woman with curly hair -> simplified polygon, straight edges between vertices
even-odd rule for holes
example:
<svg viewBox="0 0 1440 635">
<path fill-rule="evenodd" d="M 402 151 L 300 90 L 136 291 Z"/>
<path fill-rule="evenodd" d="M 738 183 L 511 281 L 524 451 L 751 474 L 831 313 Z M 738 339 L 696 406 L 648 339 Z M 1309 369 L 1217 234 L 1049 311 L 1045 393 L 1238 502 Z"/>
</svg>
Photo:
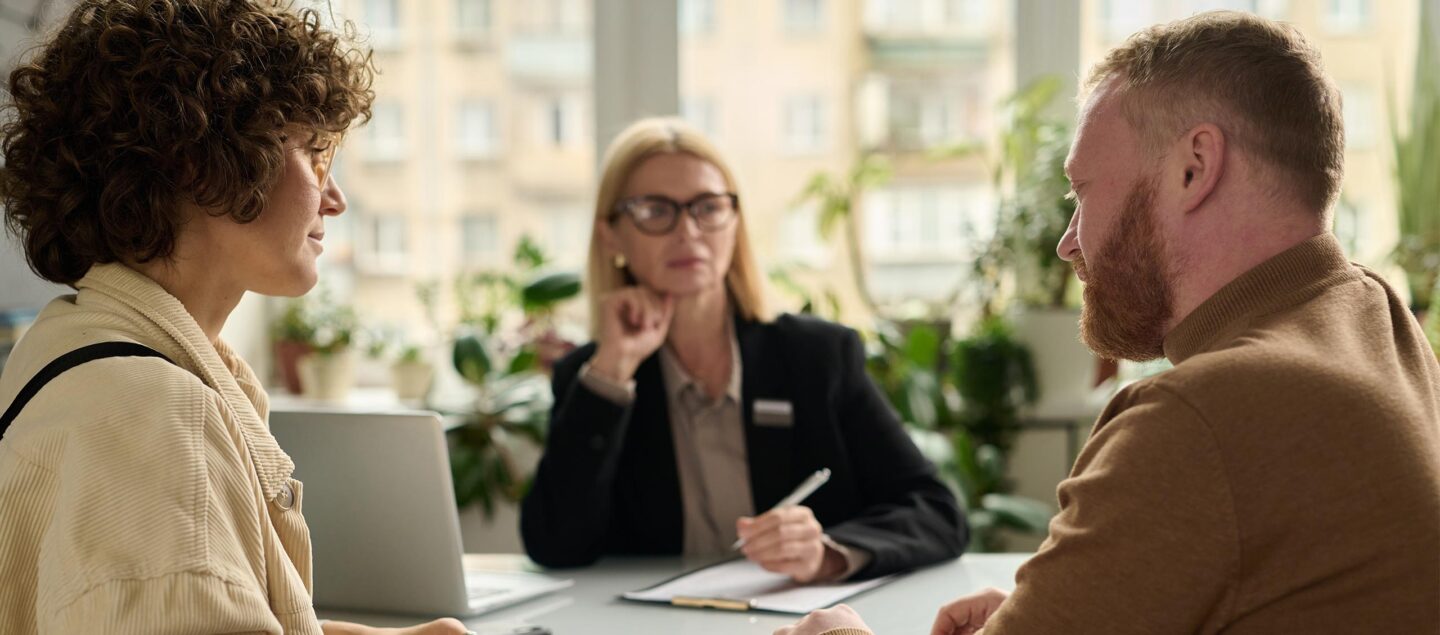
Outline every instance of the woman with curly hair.
<svg viewBox="0 0 1440 635">
<path fill-rule="evenodd" d="M 352 122 L 369 117 L 373 63 L 349 41 L 325 29 L 315 11 L 295 11 L 283 0 L 84 0 L 40 49 L 8 78 L 11 101 L 1 132 L 0 203 L 36 274 L 77 290 L 50 303 L 15 349 L 0 383 L 0 430 L 0 633 L 363 633 L 364 626 L 317 620 L 310 595 L 310 537 L 301 513 L 301 484 L 291 477 L 293 465 L 267 430 L 268 400 L 251 368 L 218 338 L 227 317 L 245 293 L 299 296 L 315 285 L 326 218 L 345 212 L 345 197 L 329 172 L 340 139 Z M 448 618 L 395 633 L 463 633 L 463 625 Z"/>
</svg>

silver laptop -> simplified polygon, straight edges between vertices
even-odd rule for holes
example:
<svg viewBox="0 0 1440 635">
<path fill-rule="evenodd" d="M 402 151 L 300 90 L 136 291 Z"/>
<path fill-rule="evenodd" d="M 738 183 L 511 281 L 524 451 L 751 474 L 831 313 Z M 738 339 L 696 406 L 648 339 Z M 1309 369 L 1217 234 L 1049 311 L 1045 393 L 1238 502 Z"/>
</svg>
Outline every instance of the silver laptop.
<svg viewBox="0 0 1440 635">
<path fill-rule="evenodd" d="M 574 582 L 528 572 L 466 570 L 442 422 L 435 413 L 370 414 L 308 411 L 271 413 L 271 432 L 296 464 L 294 476 L 303 483 L 301 509 L 309 527 L 313 549 L 314 597 L 316 607 L 368 612 L 468 616 L 507 606 L 570 586 Z"/>
</svg>

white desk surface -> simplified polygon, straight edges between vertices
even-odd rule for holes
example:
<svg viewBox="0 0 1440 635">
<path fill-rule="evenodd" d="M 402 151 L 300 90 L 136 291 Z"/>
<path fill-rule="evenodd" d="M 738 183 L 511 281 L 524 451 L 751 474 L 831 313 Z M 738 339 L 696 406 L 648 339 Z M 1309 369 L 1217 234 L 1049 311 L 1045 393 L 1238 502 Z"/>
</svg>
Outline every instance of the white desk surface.
<svg viewBox="0 0 1440 635">
<path fill-rule="evenodd" d="M 473 627 L 494 623 L 511 625 L 532 624 L 547 627 L 557 635 L 585 634 L 590 635 L 653 633 L 698 635 L 723 634 L 765 634 L 799 619 L 795 616 L 678 608 L 619 600 L 620 593 L 652 585 L 698 565 L 675 558 L 607 558 L 589 568 L 549 572 L 553 576 L 575 579 L 574 587 L 465 621 Z M 847 600 L 878 635 L 899 635 L 928 633 L 939 607 L 957 597 L 988 587 L 1013 588 L 1015 571 L 1031 554 L 968 554 L 959 559 L 905 575 L 881 587 Z M 426 620 L 414 617 L 321 611 L 319 616 L 379 626 L 407 626 Z M 520 556 L 486 556 L 499 564 L 512 567 L 525 559 Z"/>
</svg>

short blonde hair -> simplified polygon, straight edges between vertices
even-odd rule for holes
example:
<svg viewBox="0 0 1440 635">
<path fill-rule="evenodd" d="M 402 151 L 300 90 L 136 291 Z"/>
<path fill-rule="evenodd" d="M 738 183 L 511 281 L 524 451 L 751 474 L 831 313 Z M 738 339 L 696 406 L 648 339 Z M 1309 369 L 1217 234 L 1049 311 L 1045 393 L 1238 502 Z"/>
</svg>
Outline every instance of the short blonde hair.
<svg viewBox="0 0 1440 635">
<path fill-rule="evenodd" d="M 1201 122 L 1218 125 L 1233 145 L 1292 179 L 1294 196 L 1323 215 L 1336 198 L 1343 178 L 1344 134 L 1340 93 L 1324 73 L 1319 54 L 1293 26 L 1235 11 L 1213 11 L 1149 28 L 1131 36 L 1094 67 L 1086 83 L 1087 91 L 1114 77 L 1123 115 L 1140 135 L 1147 152 L 1155 153 Z"/>
<path fill-rule="evenodd" d="M 614 266 L 612 258 L 608 257 L 601 232 L 601 225 L 607 223 L 634 170 L 647 159 L 660 154 L 679 153 L 689 154 L 710 164 L 720 171 L 732 192 L 739 193 L 739 187 L 733 172 L 712 143 L 702 134 L 679 119 L 671 118 L 647 118 L 635 122 L 616 136 L 605 153 L 592 227 L 586 286 L 590 309 L 590 326 L 592 338 L 600 334 L 600 301 L 609 293 L 628 284 L 624 272 Z M 742 213 L 737 214 L 735 246 L 730 268 L 725 277 L 727 289 L 738 313 L 745 319 L 763 321 L 771 319 L 765 300 L 763 280 L 748 238 L 742 195 L 741 200 Z"/>
</svg>

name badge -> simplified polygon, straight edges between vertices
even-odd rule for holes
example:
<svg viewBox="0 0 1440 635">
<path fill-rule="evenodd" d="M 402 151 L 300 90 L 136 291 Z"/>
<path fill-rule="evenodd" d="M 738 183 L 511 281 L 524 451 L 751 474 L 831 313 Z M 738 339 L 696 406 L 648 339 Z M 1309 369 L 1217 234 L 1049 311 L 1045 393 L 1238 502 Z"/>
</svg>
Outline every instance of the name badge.
<svg viewBox="0 0 1440 635">
<path fill-rule="evenodd" d="M 793 423 L 793 407 L 790 401 L 776 400 L 756 399 L 753 407 L 754 421 L 756 425 L 768 427 L 791 427 Z"/>
</svg>

